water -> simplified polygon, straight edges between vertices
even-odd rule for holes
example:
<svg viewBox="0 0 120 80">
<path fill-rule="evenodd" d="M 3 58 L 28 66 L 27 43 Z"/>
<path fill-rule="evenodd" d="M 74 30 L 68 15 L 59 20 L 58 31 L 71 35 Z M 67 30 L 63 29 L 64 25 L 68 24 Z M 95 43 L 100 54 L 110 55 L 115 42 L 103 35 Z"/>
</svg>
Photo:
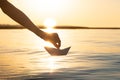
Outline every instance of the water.
<svg viewBox="0 0 120 80">
<path fill-rule="evenodd" d="M 81 29 L 71 30 L 57 30 L 60 36 L 62 41 L 62 45 L 61 48 L 65 48 L 66 47 L 71 46 L 70 52 L 69 52 L 67 56 L 59 56 L 53 57 L 51 56 L 45 51 L 44 46 L 44 41 L 29 31 L 25 29 L 21 30 L 0 30 L 0 80 L 120 80 L 120 30 L 85 30 Z"/>
</svg>

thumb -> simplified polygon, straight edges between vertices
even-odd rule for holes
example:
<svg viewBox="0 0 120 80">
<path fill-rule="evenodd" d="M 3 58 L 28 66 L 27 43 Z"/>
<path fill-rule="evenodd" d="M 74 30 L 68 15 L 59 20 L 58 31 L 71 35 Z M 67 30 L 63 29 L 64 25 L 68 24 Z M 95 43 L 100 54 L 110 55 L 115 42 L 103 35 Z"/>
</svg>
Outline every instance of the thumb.
<svg viewBox="0 0 120 80">
<path fill-rule="evenodd" d="M 60 44 L 58 43 L 53 43 L 56 48 L 59 49 L 60 48 Z"/>
</svg>

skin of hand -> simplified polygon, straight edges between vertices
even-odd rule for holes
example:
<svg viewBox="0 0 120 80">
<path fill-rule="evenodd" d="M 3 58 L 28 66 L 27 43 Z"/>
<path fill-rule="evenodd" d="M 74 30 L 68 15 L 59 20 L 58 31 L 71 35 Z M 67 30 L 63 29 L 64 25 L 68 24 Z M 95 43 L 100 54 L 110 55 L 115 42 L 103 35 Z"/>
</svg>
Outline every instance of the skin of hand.
<svg viewBox="0 0 120 80">
<path fill-rule="evenodd" d="M 52 33 L 50 34 L 41 30 L 35 25 L 34 25 L 30 19 L 21 11 L 14 6 L 6 0 L 0 0 L 0 7 L 4 13 L 14 20 L 15 21 L 22 25 L 34 33 L 38 36 L 45 40 L 46 41 L 50 41 L 56 48 L 60 48 L 61 44 L 61 42 L 59 37 L 57 33 Z"/>
<path fill-rule="evenodd" d="M 61 41 L 57 33 L 49 33 L 45 32 L 45 36 L 42 38 L 46 41 L 48 41 L 52 43 L 55 47 L 59 49 L 61 45 Z"/>
</svg>

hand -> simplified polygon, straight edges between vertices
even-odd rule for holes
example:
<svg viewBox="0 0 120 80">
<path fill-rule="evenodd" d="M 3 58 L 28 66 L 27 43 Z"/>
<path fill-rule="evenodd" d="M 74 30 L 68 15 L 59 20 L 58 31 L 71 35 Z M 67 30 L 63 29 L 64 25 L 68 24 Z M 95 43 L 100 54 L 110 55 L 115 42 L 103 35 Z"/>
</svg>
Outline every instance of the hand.
<svg viewBox="0 0 120 80">
<path fill-rule="evenodd" d="M 61 41 L 57 33 L 46 33 L 45 31 L 45 36 L 42 38 L 46 41 L 48 41 L 52 43 L 55 47 L 59 49 L 61 45 Z"/>
</svg>

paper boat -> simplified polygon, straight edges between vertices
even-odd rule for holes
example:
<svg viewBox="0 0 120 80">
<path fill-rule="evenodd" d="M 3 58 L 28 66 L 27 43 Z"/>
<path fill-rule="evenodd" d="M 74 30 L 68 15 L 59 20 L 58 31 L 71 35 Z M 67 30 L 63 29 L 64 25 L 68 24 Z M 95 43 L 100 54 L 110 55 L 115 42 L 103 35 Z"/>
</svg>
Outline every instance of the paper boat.
<svg viewBox="0 0 120 80">
<path fill-rule="evenodd" d="M 50 47 L 44 47 L 49 54 L 53 56 L 54 56 L 67 55 L 68 52 L 71 47 L 68 47 L 64 49 L 58 49 Z"/>
</svg>

